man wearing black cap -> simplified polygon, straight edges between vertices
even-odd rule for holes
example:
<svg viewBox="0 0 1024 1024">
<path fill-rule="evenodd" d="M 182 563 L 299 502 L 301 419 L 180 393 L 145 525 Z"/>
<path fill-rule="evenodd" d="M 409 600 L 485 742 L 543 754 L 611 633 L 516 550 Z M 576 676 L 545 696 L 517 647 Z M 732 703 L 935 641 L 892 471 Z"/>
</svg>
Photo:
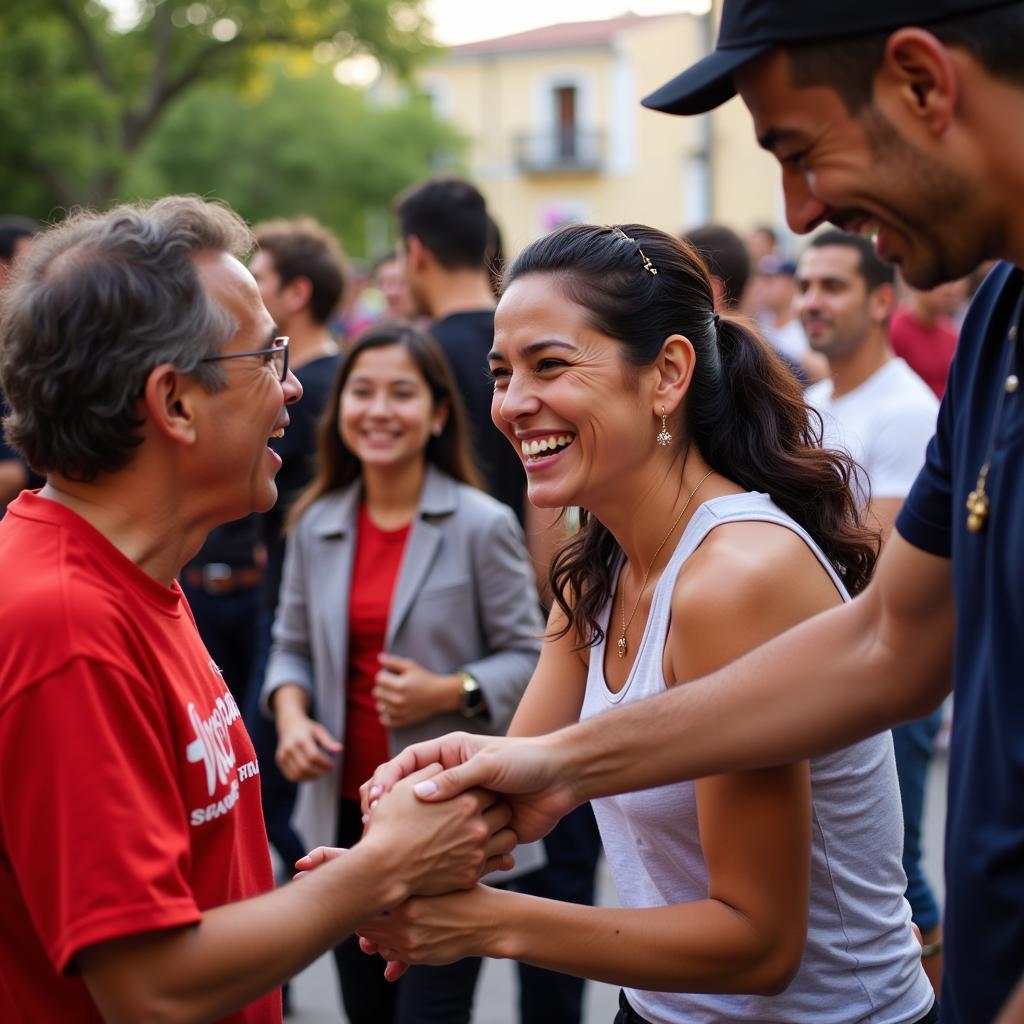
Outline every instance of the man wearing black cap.
<svg viewBox="0 0 1024 1024">
<path fill-rule="evenodd" d="M 758 139 L 782 164 L 788 222 L 799 233 L 826 223 L 874 237 L 877 254 L 899 265 L 909 284 L 924 289 L 965 274 L 986 257 L 1003 259 L 979 290 L 966 320 L 928 458 L 897 520 L 872 585 L 851 604 L 821 615 L 706 679 L 547 737 L 529 740 L 458 737 L 413 749 L 378 773 L 374 786 L 385 786 L 419 762 L 440 758 L 453 769 L 422 787 L 422 797 L 440 800 L 474 783 L 511 794 L 520 841 L 534 838 L 570 807 L 588 798 L 821 754 L 934 709 L 955 683 L 946 851 L 946 970 L 941 1001 L 943 1024 L 1024 1021 L 1024 725 L 1024 402 L 1021 324 L 1024 308 L 1024 2 L 985 0 L 725 0 L 717 50 L 645 99 L 645 106 L 678 114 L 704 113 L 739 92 L 752 115 Z"/>
</svg>

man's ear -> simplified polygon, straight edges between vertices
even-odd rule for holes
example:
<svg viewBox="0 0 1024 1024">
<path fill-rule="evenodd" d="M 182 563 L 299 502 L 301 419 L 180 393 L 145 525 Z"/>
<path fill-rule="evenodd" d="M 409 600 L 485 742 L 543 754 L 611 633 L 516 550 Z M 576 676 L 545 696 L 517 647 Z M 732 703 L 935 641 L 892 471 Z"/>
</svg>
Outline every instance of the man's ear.
<svg viewBox="0 0 1024 1024">
<path fill-rule="evenodd" d="M 153 369 L 148 375 L 140 401 L 143 407 L 143 414 L 153 430 L 172 442 L 188 446 L 195 443 L 197 434 L 196 425 L 196 406 L 197 392 L 204 390 L 197 379 L 181 374 L 172 364 L 161 364 Z"/>
<path fill-rule="evenodd" d="M 869 294 L 868 298 L 870 319 L 875 323 L 883 323 L 889 320 L 895 307 L 895 289 L 893 285 L 885 283 L 877 286 Z"/>
<path fill-rule="evenodd" d="M 692 378 L 695 362 L 695 354 L 691 342 L 683 335 L 675 334 L 666 338 L 655 364 L 658 376 L 654 393 L 655 414 L 660 415 L 661 407 L 665 408 L 667 414 L 672 414 L 680 404 L 688 391 Z"/>
<path fill-rule="evenodd" d="M 952 120 L 959 90 L 957 69 L 949 50 L 933 35 L 924 29 L 908 27 L 894 31 L 887 41 L 882 63 L 875 77 L 875 94 L 891 118 L 901 118 L 900 123 L 913 120 L 935 138 L 946 132 Z"/>
<path fill-rule="evenodd" d="M 311 300 L 313 287 L 310 278 L 301 275 L 294 278 L 280 290 L 289 313 L 293 313 L 303 309 L 308 306 Z"/>
<path fill-rule="evenodd" d="M 406 260 L 407 272 L 417 272 L 422 270 L 431 257 L 430 251 L 416 235 L 408 235 L 404 240 L 406 252 Z"/>
</svg>

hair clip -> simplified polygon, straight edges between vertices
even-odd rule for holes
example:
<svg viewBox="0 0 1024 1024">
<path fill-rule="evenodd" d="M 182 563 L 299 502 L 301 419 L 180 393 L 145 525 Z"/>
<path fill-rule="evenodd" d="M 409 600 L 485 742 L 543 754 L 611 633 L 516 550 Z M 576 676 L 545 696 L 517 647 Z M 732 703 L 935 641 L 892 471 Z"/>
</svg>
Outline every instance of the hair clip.
<svg viewBox="0 0 1024 1024">
<path fill-rule="evenodd" d="M 649 258 L 644 253 L 637 244 L 636 240 L 625 233 L 619 226 L 615 225 L 610 228 L 627 241 L 637 247 L 637 251 L 643 262 L 643 268 L 653 276 L 657 276 L 658 271 Z"/>
</svg>

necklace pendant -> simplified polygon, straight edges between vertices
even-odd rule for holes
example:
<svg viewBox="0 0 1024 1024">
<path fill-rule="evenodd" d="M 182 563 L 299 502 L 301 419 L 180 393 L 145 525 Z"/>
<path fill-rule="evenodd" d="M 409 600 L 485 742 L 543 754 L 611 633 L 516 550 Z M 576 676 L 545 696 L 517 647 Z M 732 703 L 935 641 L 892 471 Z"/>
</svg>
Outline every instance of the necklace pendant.
<svg viewBox="0 0 1024 1024">
<path fill-rule="evenodd" d="M 967 526 L 968 531 L 972 533 L 979 533 L 984 529 L 989 513 L 989 500 L 983 488 L 971 492 L 967 498 L 966 507 L 968 511 Z"/>
<path fill-rule="evenodd" d="M 617 640 L 617 654 L 620 659 L 625 657 L 627 650 L 627 642 L 624 635 Z"/>
</svg>

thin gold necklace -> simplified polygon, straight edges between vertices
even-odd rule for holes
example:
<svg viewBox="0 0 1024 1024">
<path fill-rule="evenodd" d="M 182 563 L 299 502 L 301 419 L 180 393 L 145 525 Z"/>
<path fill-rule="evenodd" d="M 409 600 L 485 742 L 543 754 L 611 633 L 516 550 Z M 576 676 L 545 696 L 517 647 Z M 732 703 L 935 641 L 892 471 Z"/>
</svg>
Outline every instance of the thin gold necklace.
<svg viewBox="0 0 1024 1024">
<path fill-rule="evenodd" d="M 624 576 L 620 571 L 620 591 L 621 633 L 616 645 L 618 658 L 624 658 L 628 651 L 626 635 L 641 602 L 654 563 L 678 525 L 697 491 L 715 470 L 709 470 L 701 479 L 690 493 L 684 505 L 654 553 L 644 573 L 638 595 L 628 619 L 625 614 L 625 597 Z"/>
</svg>

